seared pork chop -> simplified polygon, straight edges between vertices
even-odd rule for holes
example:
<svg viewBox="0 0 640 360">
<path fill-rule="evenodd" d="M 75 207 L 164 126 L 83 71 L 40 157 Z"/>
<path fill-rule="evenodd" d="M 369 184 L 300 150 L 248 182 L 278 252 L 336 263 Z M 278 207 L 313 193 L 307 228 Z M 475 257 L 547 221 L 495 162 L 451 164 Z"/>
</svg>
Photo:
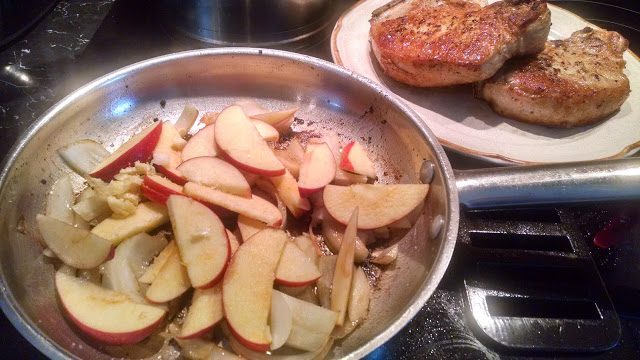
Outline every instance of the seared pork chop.
<svg viewBox="0 0 640 360">
<path fill-rule="evenodd" d="M 430 87 L 476 82 L 491 77 L 511 57 L 538 53 L 543 50 L 550 28 L 550 13 L 544 0 L 507 0 L 482 7 L 478 1 L 462 0 L 404 0 L 395 2 L 374 12 L 371 21 L 370 38 L 373 52 L 387 75 L 400 82 L 415 86 Z"/>
<path fill-rule="evenodd" d="M 630 94 L 630 86 L 628 78 L 623 73 L 625 62 L 622 57 L 629 42 L 616 32 L 603 30 L 596 30 L 588 28 L 575 32 L 567 39 L 547 42 L 545 50 L 533 58 L 512 60 L 492 78 L 476 85 L 475 90 L 476 96 L 486 100 L 498 114 L 527 122 L 566 128 L 595 122 L 618 110 Z"/>
</svg>

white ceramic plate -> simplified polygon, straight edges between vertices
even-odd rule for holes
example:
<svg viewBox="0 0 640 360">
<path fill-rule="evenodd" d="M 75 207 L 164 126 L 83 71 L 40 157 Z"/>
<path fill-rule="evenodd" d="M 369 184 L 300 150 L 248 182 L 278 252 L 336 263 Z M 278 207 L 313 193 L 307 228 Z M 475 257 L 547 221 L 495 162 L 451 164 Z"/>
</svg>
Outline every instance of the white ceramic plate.
<svg viewBox="0 0 640 360">
<path fill-rule="evenodd" d="M 497 163 L 515 163 L 526 164 L 577 161 L 624 157 L 640 149 L 640 59 L 628 50 L 624 55 L 626 65 L 625 74 L 630 78 L 631 94 L 618 112 L 605 121 L 592 125 L 569 129 L 558 129 L 520 122 L 502 117 L 493 112 L 485 101 L 474 99 L 470 85 L 441 88 L 418 88 L 398 83 L 385 75 L 371 51 L 368 37 L 371 12 L 391 0 L 362 0 L 345 13 L 337 23 L 333 33 L 331 44 L 334 62 L 379 82 L 405 101 L 422 117 L 444 146 Z M 574 14 L 550 4 L 552 19 L 550 39 L 562 39 L 587 26 L 596 27 Z"/>
</svg>

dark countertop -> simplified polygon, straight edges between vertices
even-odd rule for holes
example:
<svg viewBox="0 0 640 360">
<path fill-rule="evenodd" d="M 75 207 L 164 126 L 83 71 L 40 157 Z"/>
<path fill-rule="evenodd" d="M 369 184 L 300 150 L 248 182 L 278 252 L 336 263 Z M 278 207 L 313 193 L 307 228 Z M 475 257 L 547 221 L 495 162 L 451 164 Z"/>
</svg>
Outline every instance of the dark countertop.
<svg viewBox="0 0 640 360">
<path fill-rule="evenodd" d="M 192 48 L 194 44 L 179 41 L 168 36 L 153 16 L 153 0 L 126 1 L 122 0 L 62 0 L 23 36 L 0 49 L 0 157 L 4 157 L 22 132 L 46 110 L 72 91 L 91 80 L 121 67 L 147 58 Z M 457 285 L 450 275 L 427 304 L 433 310 L 420 312 L 414 321 L 397 336 L 419 345 L 414 352 L 395 346 L 380 349 L 372 354 L 371 359 L 394 358 L 490 358 L 499 357 L 497 353 L 488 350 L 461 328 L 434 329 L 433 333 L 426 335 L 419 329 L 423 323 L 437 323 L 439 316 L 464 324 L 464 319 L 460 305 L 456 299 Z M 640 54 L 640 32 L 629 24 L 639 27 L 640 3 L 634 0 L 621 1 L 605 0 L 598 1 L 551 1 L 557 5 L 567 8 L 599 26 L 618 31 L 631 40 L 631 49 Z M 6 358 L 35 359 L 44 357 L 27 342 L 12 326 L 4 316 L 0 314 L 0 332 L 4 339 L 0 347 Z M 636 320 L 626 318 L 622 321 L 625 332 L 618 350 L 597 355 L 596 358 L 619 358 L 631 356 L 637 358 L 640 346 L 640 326 Z M 581 213 L 580 220 L 589 225 L 586 234 L 591 237 L 596 229 L 607 222 L 615 211 L 608 207 L 598 208 L 594 211 Z M 488 164 L 453 153 L 448 153 L 455 168 L 482 167 Z M 455 344 L 444 351 L 442 345 L 433 345 L 453 340 L 448 330 L 456 332 L 467 350 L 457 353 Z M 310 54 L 330 61 L 328 44 L 324 42 L 321 46 L 306 50 Z M 635 12 L 621 10 L 620 6 L 632 8 Z"/>
</svg>

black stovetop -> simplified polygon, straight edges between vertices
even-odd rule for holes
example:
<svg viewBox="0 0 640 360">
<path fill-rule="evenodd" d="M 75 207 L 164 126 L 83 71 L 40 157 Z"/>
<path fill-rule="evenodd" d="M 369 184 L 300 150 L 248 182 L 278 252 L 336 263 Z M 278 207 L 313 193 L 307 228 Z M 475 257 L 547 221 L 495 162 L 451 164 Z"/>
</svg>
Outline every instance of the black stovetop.
<svg viewBox="0 0 640 360">
<path fill-rule="evenodd" d="M 640 273 L 635 262 L 639 257 L 640 247 L 632 243 L 640 238 L 638 222 L 639 202 L 629 202 L 571 207 L 464 213 L 461 220 L 461 235 L 450 267 L 439 287 L 415 318 L 389 342 L 367 357 L 373 359 L 474 359 L 556 357 L 560 358 L 583 357 L 603 359 L 640 358 Z M 549 229 L 560 229 L 572 234 L 571 241 L 580 241 L 582 249 L 591 256 L 605 283 L 618 314 L 621 331 L 620 339 L 613 348 L 595 353 L 514 351 L 487 338 L 478 328 L 484 325 L 476 323 L 465 307 L 469 287 L 476 280 L 469 275 L 476 270 L 473 266 L 477 252 L 471 236 L 487 225 L 509 231 L 522 228 L 523 223 L 527 225 L 527 235 L 549 236 Z M 151 57 L 201 46 L 168 34 L 154 17 L 152 0 L 69 0 L 59 2 L 40 22 L 26 30 L 23 36 L 0 48 L 0 156 L 4 157 L 18 136 L 47 109 L 76 88 L 91 80 L 123 66 Z M 574 12 L 596 25 L 619 32 L 630 40 L 630 47 L 636 54 L 640 52 L 640 2 L 634 0 L 620 1 L 610 0 L 588 1 L 549 1 Z M 0 314 L 0 332 L 4 338 L 0 350 L 8 358 L 45 358 L 17 332 L 4 316 Z M 621 244 L 610 249 L 601 249 L 593 245 L 592 239 L 596 232 L 620 215 L 627 219 L 635 219 L 635 224 L 620 231 Z M 448 151 L 454 169 L 461 169 L 493 166 L 484 162 Z M 300 51 L 330 61 L 329 40 L 326 36 L 324 41 Z M 554 276 L 547 274 L 544 279 L 529 274 L 525 279 L 535 285 L 545 287 Z M 340 4 L 345 7 L 355 1 L 349 0 Z M 513 254 L 523 249 L 510 249 Z"/>
</svg>

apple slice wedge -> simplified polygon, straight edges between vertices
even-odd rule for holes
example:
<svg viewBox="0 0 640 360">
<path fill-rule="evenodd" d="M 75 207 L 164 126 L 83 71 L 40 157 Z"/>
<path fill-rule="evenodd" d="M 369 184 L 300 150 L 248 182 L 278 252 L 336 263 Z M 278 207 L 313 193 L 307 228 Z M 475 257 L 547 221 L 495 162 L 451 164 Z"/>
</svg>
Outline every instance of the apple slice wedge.
<svg viewBox="0 0 640 360">
<path fill-rule="evenodd" d="M 101 163 L 91 170 L 90 176 L 108 182 L 124 168 L 129 167 L 134 165 L 136 161 L 145 162 L 151 158 L 154 150 L 160 139 L 163 128 L 159 122 L 148 127 L 141 132 L 134 136 L 115 151 L 104 159 Z"/>
<path fill-rule="evenodd" d="M 152 202 L 146 202 L 138 205 L 136 212 L 132 215 L 124 218 L 112 217 L 106 219 L 101 222 L 91 230 L 92 233 L 109 241 L 116 245 L 125 239 L 143 232 L 148 232 L 168 222 L 169 218 L 166 206 Z"/>
<path fill-rule="evenodd" d="M 283 165 L 287 168 L 295 178 L 298 178 L 305 151 L 300 142 L 297 138 L 293 138 L 289 143 L 286 149 L 282 150 L 274 150 L 274 152 Z"/>
<path fill-rule="evenodd" d="M 270 177 L 269 179 L 274 186 L 279 197 L 296 219 L 302 216 L 312 208 L 307 198 L 301 198 L 297 182 L 288 170 L 285 169 L 285 174 L 278 176 Z"/>
<path fill-rule="evenodd" d="M 345 146 L 342 151 L 342 156 L 340 164 L 340 168 L 346 171 L 366 176 L 373 179 L 377 177 L 373 163 L 367 155 L 366 151 L 359 142 L 355 141 Z"/>
<path fill-rule="evenodd" d="M 63 307 L 73 323 L 85 333 L 96 340 L 104 343 L 116 345 L 126 345 L 136 343 L 147 337 L 161 324 L 166 312 L 160 308 L 136 302 L 127 296 L 118 292 L 104 288 L 82 279 L 77 278 L 59 271 L 55 277 L 55 285 Z"/>
<path fill-rule="evenodd" d="M 179 251 L 173 251 L 168 257 L 162 267 L 153 280 L 146 292 L 145 297 L 149 302 L 159 304 L 167 302 L 180 296 L 191 287 L 191 285 L 186 267 L 182 263 L 180 256 Z"/>
<path fill-rule="evenodd" d="M 241 106 L 233 105 L 223 110 L 218 117 L 215 123 L 215 138 L 217 146 L 231 163 L 241 169 L 258 175 L 267 176 L 278 176 L 284 174 L 285 168 L 271 150 L 256 128 L 242 110 Z"/>
<path fill-rule="evenodd" d="M 138 279 L 139 283 L 151 284 L 171 255 L 175 252 L 179 251 L 176 244 L 175 240 L 168 243 L 166 247 L 154 258 L 152 263 L 148 266 L 144 272 Z"/>
<path fill-rule="evenodd" d="M 327 212 L 325 207 L 321 225 L 322 233 L 326 244 L 333 253 L 338 253 L 345 231 L 345 226 L 337 221 Z M 356 244 L 354 262 L 361 263 L 365 261 L 369 255 L 369 251 L 364 241 L 363 242 L 364 235 L 362 231 L 359 231 L 356 236 Z"/>
<path fill-rule="evenodd" d="M 298 185 L 301 196 L 306 198 L 313 193 L 322 189 L 333 181 L 336 171 L 336 164 L 333 155 L 329 146 L 325 143 L 318 144 L 310 142 L 307 146 L 300 170 L 300 174 L 298 180 Z"/>
<path fill-rule="evenodd" d="M 336 263 L 331 290 L 331 310 L 335 311 L 338 315 L 336 321 L 336 326 L 342 326 L 346 315 L 352 280 L 354 264 L 355 244 L 358 222 L 358 216 L 359 208 L 356 207 L 351 216 L 344 235 L 337 258 Z"/>
<path fill-rule="evenodd" d="M 207 126 L 200 130 L 190 138 L 183 149 L 181 154 L 183 162 L 193 158 L 204 156 L 218 156 L 219 154 L 215 141 L 215 127 L 213 124 Z"/>
<path fill-rule="evenodd" d="M 219 206 L 232 211 L 263 222 L 270 226 L 279 226 L 282 222 L 282 214 L 279 209 L 268 201 L 256 196 L 254 196 L 250 199 L 233 195 L 189 181 L 184 187 L 184 193 L 198 200 L 201 200 Z"/>
<path fill-rule="evenodd" d="M 61 260 L 68 265 L 78 269 L 91 269 L 105 262 L 113 253 L 113 246 L 111 242 L 86 230 L 80 229 L 61 221 L 44 215 L 38 214 L 36 218 L 39 231 L 49 249 Z"/>
<path fill-rule="evenodd" d="M 229 241 L 226 230 L 221 220 L 214 212 L 204 205 L 188 197 L 177 195 L 171 195 L 167 202 L 167 206 L 175 238 L 180 251 L 181 258 L 187 269 L 190 281 L 193 287 L 202 289 L 211 287 L 221 280 L 228 263 L 231 254 Z"/>
<path fill-rule="evenodd" d="M 408 214 L 424 201 L 429 189 L 429 184 L 391 184 L 387 185 L 379 184 L 374 185 L 368 184 L 357 184 L 346 187 L 331 185 L 326 186 L 323 193 L 324 204 L 329 214 L 340 223 L 344 224 L 348 222 L 350 215 L 356 207 L 360 208 L 358 223 L 359 229 L 373 229 L 389 225 Z"/>
<path fill-rule="evenodd" d="M 280 134 L 276 128 L 262 121 L 252 119 L 251 121 L 265 141 L 269 141 L 278 142 Z"/>
<path fill-rule="evenodd" d="M 277 266 L 285 245 L 288 241 L 288 236 L 284 231 L 275 229 L 265 229 L 256 234 L 241 245 L 234 255 L 225 274 L 223 284 L 223 304 L 226 317 L 233 336 L 245 346 L 255 351 L 267 351 L 272 341 L 268 323 L 275 273 Z"/>
<path fill-rule="evenodd" d="M 289 241 L 285 246 L 284 250 L 276 271 L 276 283 L 286 286 L 295 287 L 306 286 L 316 281 L 321 275 L 318 269 L 298 246 L 293 242 Z"/>
<path fill-rule="evenodd" d="M 225 161 L 214 157 L 196 157 L 188 160 L 182 163 L 177 169 L 188 181 L 215 188 L 234 195 L 251 198 L 251 189 L 246 179 L 240 171 L 232 165 Z"/>
<path fill-rule="evenodd" d="M 224 318 L 224 314 L 222 302 L 222 284 L 220 283 L 215 286 L 207 289 L 195 289 L 192 299 L 191 305 L 184 320 L 179 337 L 181 339 L 191 339 L 199 337 L 205 334 L 215 326 L 220 321 Z"/>
<path fill-rule="evenodd" d="M 237 219 L 237 225 L 244 242 L 245 241 L 255 234 L 264 229 L 269 228 L 264 222 L 248 217 L 244 215 L 240 214 Z"/>
<path fill-rule="evenodd" d="M 182 186 L 186 181 L 179 171 L 175 170 L 182 162 L 181 150 L 186 146 L 186 142 L 182 137 L 174 125 L 167 121 L 162 123 L 162 133 L 154 150 L 152 162 L 158 171 L 166 176 L 172 181 Z"/>
<path fill-rule="evenodd" d="M 268 112 L 259 114 L 252 115 L 251 118 L 262 121 L 270 125 L 276 125 L 283 122 L 289 118 L 294 116 L 294 114 L 300 109 L 296 107 L 297 108 L 292 108 L 284 110 Z"/>
</svg>

